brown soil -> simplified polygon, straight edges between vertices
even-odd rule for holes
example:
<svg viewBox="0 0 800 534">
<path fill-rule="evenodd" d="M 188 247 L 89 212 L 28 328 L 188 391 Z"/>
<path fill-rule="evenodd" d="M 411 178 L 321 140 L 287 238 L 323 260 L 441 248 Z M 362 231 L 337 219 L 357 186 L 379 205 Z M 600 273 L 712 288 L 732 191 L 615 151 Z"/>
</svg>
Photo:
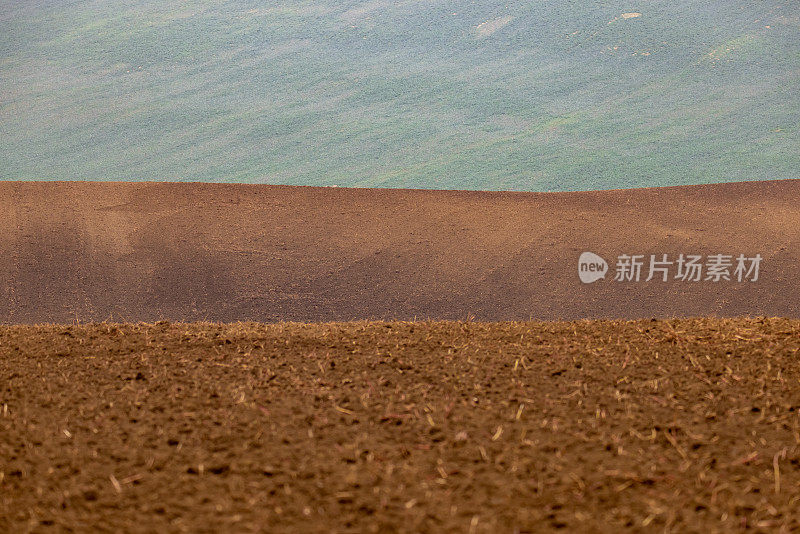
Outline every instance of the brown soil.
<svg viewBox="0 0 800 534">
<path fill-rule="evenodd" d="M 619 191 L 545 194 L 352 189 L 213 184 L 95 183 L 0 183 L 0 322 L 13 323 L 174 320 L 187 321 L 313 321 L 416 318 L 499 320 L 758 315 L 800 317 L 800 202 L 800 180 Z M 761 254 L 764 258 L 760 280 L 755 283 L 672 282 L 580 284 L 577 274 L 577 256 L 588 249 L 612 262 L 619 254 Z"/>
<path fill-rule="evenodd" d="M 485 324 L 477 322 L 301 324 L 115 324 L 3 327 L 0 339 L 0 531 L 106 531 L 435 532 L 501 532 L 659 530 L 682 532 L 786 531 L 800 528 L 800 321 L 783 319 L 695 320 Z"/>
</svg>

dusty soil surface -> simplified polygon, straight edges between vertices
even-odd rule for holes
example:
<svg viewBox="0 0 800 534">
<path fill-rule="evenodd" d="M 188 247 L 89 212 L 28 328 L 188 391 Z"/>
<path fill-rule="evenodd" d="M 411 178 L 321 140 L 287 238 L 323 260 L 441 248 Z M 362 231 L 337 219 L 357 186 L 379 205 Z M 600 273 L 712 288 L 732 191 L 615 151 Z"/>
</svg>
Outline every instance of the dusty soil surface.
<svg viewBox="0 0 800 534">
<path fill-rule="evenodd" d="M 498 323 L 461 322 L 298 324 L 115 324 L 2 327 L 0 341 L 0 531 L 116 531 L 425 532 L 658 531 L 687 532 L 786 531 L 800 529 L 800 321 L 781 319 Z"/>
<path fill-rule="evenodd" d="M 619 191 L 545 194 L 351 189 L 214 184 L 46 183 L 0 182 L 0 323 L 116 321 L 322 321 L 364 319 L 454 319 L 501 320 L 765 315 L 800 318 L 800 180 Z M 661 281 L 621 283 L 607 280 L 584 286 L 577 277 L 577 259 L 584 250 L 597 253 L 613 264 L 619 254 L 668 255 L 761 254 L 764 258 L 758 283 Z"/>
</svg>

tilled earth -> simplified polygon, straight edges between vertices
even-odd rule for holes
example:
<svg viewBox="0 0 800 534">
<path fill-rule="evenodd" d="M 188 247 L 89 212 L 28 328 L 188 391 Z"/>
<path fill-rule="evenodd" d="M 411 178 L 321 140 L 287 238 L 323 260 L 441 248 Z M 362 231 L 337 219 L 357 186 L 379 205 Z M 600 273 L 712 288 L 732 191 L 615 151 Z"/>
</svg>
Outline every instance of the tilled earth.
<svg viewBox="0 0 800 534">
<path fill-rule="evenodd" d="M 425 322 L 301 324 L 100 324 L 61 326 L 9 326 L 0 328 L 0 532 L 104 531 L 437 532 L 643 531 L 708 532 L 800 530 L 800 321 L 758 318 L 534 323 Z"/>
<path fill-rule="evenodd" d="M 532 193 L 301 187 L 241 184 L 67 182 L 0 182 L 0 324 L 181 321 L 277 323 L 281 321 L 316 322 L 363 320 L 477 320 L 482 321 L 612 319 L 712 316 L 776 316 L 800 319 L 800 201 L 800 179 L 677 187 L 560 193 Z M 676 280 L 679 264 L 668 265 L 667 281 L 658 274 L 648 282 L 650 262 L 665 255 L 674 263 L 683 255 L 700 255 L 706 263 L 714 254 L 731 256 L 730 279 L 711 280 L 706 266 L 700 281 Z M 609 262 L 606 279 L 584 285 L 578 277 L 579 256 L 589 250 Z M 616 261 L 623 255 L 643 255 L 639 282 L 615 282 Z M 736 272 L 738 254 L 762 257 L 756 281 L 753 273 L 739 282 Z"/>
</svg>

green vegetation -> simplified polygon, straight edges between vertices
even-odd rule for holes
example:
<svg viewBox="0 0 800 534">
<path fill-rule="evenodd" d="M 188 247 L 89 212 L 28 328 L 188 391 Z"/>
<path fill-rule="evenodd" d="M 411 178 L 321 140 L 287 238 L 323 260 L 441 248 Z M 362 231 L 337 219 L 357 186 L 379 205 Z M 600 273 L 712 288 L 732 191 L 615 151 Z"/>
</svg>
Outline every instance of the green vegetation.
<svg viewBox="0 0 800 534">
<path fill-rule="evenodd" d="M 0 2 L 0 179 L 224 181 L 346 186 L 532 190 L 581 190 L 800 177 L 800 20 L 793 2 L 768 0 L 755 3 L 738 0 L 627 2 L 372 1 L 290 0 L 286 2 L 133 0 L 125 3 L 23 0 Z"/>
</svg>

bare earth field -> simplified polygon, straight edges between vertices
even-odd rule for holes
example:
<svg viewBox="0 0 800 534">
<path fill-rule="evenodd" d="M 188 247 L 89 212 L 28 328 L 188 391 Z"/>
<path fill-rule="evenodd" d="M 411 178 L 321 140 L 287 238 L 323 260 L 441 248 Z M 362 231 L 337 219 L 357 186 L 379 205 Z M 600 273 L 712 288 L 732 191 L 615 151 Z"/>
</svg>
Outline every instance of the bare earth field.
<svg viewBox="0 0 800 534">
<path fill-rule="evenodd" d="M 0 532 L 96 531 L 287 532 L 519 532 L 563 531 L 800 532 L 800 180 L 638 190 L 551 194 L 349 189 L 209 184 L 0 182 L 0 368 Z M 759 254 L 764 258 L 757 282 L 579 282 L 576 262 L 582 251 L 593 251 L 613 263 L 619 254 Z"/>
<path fill-rule="evenodd" d="M 321 324 L 111 324 L 2 327 L 0 339 L 0 532 L 94 531 L 339 532 L 522 532 L 561 531 L 784 532 L 800 529 L 800 321 L 783 319 L 675 319 L 671 320 L 485 323 L 471 322 L 364 322 Z"/>
<path fill-rule="evenodd" d="M 154 183 L 0 183 L 0 323 L 114 321 L 344 321 L 356 319 L 454 319 L 501 320 L 765 315 L 800 318 L 797 286 L 800 276 L 800 179 L 668 188 L 570 193 L 510 193 L 320 188 L 253 185 Z M 584 286 L 577 277 L 577 260 L 582 251 L 596 252 L 613 264 L 619 254 L 702 254 L 760 255 L 764 258 L 758 282 L 616 282 L 607 280 Z"/>
</svg>

